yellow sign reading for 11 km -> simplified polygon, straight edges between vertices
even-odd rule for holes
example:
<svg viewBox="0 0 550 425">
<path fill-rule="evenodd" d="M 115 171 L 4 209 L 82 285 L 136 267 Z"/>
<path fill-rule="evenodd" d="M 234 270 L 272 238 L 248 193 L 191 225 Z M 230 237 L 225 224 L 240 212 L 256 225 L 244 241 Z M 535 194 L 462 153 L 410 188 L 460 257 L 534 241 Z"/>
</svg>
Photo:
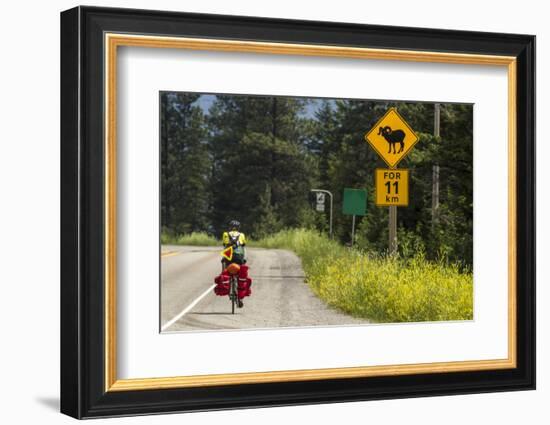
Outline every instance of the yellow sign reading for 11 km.
<svg viewBox="0 0 550 425">
<path fill-rule="evenodd" d="M 408 189 L 409 173 L 407 169 L 375 169 L 376 206 L 408 206 L 409 200 L 409 191 Z"/>
</svg>

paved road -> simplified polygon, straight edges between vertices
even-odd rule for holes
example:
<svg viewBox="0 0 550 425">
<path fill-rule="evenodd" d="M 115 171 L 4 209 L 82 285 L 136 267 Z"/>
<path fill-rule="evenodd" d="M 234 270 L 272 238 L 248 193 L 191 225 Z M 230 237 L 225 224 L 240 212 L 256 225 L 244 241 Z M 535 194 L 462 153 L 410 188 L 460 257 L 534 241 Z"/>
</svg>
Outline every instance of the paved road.
<svg viewBox="0 0 550 425">
<path fill-rule="evenodd" d="M 212 287 L 214 278 L 221 270 L 220 247 L 163 246 L 161 262 L 161 325 L 163 332 L 199 330 L 318 326 L 355 324 L 366 323 L 368 321 L 353 318 L 330 308 L 316 297 L 305 282 L 300 260 L 295 254 L 289 251 L 254 248 L 247 248 L 248 264 L 250 268 L 250 276 L 253 280 L 251 296 L 244 299 L 244 308 L 236 310 L 236 314 L 231 314 L 231 305 L 228 297 L 215 296 Z"/>
</svg>

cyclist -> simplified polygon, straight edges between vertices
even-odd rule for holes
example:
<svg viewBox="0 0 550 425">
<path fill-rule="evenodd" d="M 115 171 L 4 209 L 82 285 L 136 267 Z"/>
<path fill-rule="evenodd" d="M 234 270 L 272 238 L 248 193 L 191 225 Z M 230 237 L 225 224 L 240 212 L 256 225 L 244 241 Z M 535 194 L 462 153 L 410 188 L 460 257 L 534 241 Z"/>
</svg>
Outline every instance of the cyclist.
<svg viewBox="0 0 550 425">
<path fill-rule="evenodd" d="M 223 269 L 225 269 L 232 263 L 237 263 L 240 267 L 239 272 L 238 307 L 241 308 L 244 306 L 242 299 L 251 294 L 250 286 L 252 282 L 248 275 L 248 266 L 245 265 L 247 261 L 246 259 L 245 252 L 246 238 L 244 233 L 240 232 L 240 223 L 236 220 L 231 220 L 229 223 L 229 230 L 223 233 L 222 238 L 223 246 L 226 248 L 232 247 L 233 249 L 232 259 L 229 262 L 226 258 L 222 259 Z"/>
<path fill-rule="evenodd" d="M 222 236 L 222 240 L 224 248 L 233 247 L 233 257 L 231 262 L 241 265 L 246 263 L 245 252 L 246 239 L 245 234 L 239 231 L 240 227 L 240 223 L 236 220 L 231 220 L 229 223 L 229 231 L 224 232 Z M 224 259 L 224 268 L 230 263 Z"/>
</svg>

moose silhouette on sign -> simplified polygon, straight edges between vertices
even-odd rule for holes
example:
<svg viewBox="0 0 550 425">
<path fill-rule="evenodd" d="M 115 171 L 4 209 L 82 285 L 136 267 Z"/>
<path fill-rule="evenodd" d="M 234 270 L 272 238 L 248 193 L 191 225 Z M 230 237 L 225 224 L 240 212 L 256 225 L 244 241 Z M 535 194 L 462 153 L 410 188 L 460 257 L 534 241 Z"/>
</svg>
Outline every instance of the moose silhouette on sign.
<svg viewBox="0 0 550 425">
<path fill-rule="evenodd" d="M 389 147 L 388 153 L 392 153 L 392 147 L 393 149 L 393 154 L 400 153 L 403 151 L 405 143 L 404 144 L 405 132 L 399 129 L 393 130 L 388 125 L 384 127 L 379 127 L 378 135 L 382 135 L 388 143 Z M 395 144 L 397 143 L 401 144 L 399 149 L 396 153 Z"/>
</svg>

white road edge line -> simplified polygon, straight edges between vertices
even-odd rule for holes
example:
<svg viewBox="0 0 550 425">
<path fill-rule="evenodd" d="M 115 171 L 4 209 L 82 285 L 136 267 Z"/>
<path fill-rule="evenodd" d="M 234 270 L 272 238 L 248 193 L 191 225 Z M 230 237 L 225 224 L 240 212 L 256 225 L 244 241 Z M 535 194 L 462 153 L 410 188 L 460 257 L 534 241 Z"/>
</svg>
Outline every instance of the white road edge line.
<svg viewBox="0 0 550 425">
<path fill-rule="evenodd" d="M 171 326 L 180 319 L 186 314 L 194 307 L 207 295 L 208 295 L 216 285 L 217 284 L 213 284 L 203 293 L 197 298 L 189 305 L 176 316 L 168 322 L 164 324 L 161 328 L 161 332 L 165 330 Z"/>
</svg>

